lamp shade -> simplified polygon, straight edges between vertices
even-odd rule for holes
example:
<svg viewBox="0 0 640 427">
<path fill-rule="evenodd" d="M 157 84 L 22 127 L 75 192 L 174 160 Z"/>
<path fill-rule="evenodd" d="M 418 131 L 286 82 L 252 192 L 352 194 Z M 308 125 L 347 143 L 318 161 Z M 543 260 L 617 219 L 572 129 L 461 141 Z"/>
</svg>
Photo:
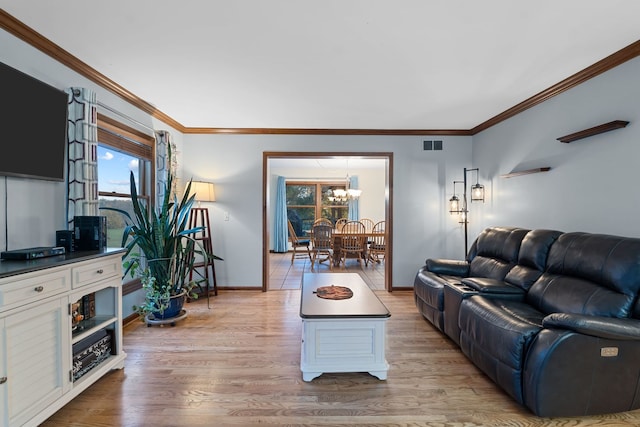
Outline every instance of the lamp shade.
<svg viewBox="0 0 640 427">
<path fill-rule="evenodd" d="M 215 200 L 214 186 L 213 183 L 201 181 L 192 181 L 191 186 L 191 194 L 195 194 L 195 200 L 202 202 L 214 202 Z"/>
<path fill-rule="evenodd" d="M 484 202 L 484 186 L 481 185 L 477 183 L 471 187 L 471 201 L 480 201 Z"/>
<path fill-rule="evenodd" d="M 455 213 L 459 213 L 461 212 L 460 205 L 460 199 L 454 194 L 449 201 L 449 211 L 452 215 Z"/>
</svg>

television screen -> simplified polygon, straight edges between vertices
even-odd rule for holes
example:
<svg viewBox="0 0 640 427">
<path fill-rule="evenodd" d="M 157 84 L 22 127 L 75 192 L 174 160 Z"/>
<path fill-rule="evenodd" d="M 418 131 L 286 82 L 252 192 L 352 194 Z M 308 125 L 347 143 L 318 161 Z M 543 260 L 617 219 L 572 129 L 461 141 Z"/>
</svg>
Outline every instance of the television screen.
<svg viewBox="0 0 640 427">
<path fill-rule="evenodd" d="M 0 175 L 14 176 L 59 181 L 63 181 L 66 163 L 67 114 L 68 98 L 65 92 L 47 84 L 0 62 L 0 145 L 2 149 L 0 156 Z"/>
</svg>

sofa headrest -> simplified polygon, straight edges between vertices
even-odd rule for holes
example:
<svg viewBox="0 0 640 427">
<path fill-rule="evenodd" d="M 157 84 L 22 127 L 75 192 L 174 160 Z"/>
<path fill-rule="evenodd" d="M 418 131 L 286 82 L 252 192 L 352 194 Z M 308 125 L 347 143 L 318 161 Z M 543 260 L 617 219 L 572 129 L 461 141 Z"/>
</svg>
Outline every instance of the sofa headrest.
<svg viewBox="0 0 640 427">
<path fill-rule="evenodd" d="M 626 295 L 637 295 L 640 290 L 640 239 L 600 234 L 593 234 L 578 232 L 561 234 L 551 248 L 547 264 L 548 272 L 555 274 L 582 278 Z"/>
<path fill-rule="evenodd" d="M 481 256 L 487 258 L 496 258 L 511 263 L 517 263 L 521 242 L 529 230 L 515 227 L 489 227 L 482 231 L 476 240 L 475 245 L 476 256 Z"/>
<path fill-rule="evenodd" d="M 520 248 L 518 259 L 518 264 L 536 269 L 541 272 L 545 270 L 550 249 L 553 244 L 563 232 L 552 230 L 536 229 L 528 232 L 523 239 Z"/>
<path fill-rule="evenodd" d="M 546 230 L 541 229 L 528 232 L 522 241 L 520 248 L 517 264 L 511 268 L 505 277 L 505 281 L 526 290 L 528 290 L 542 274 L 545 270 L 548 256 L 551 246 L 562 232 L 553 230 Z"/>
<path fill-rule="evenodd" d="M 474 242 L 467 258 L 470 262 L 470 268 L 469 275 L 473 277 L 483 277 L 498 280 L 503 280 L 509 271 L 517 261 L 521 242 L 523 238 L 529 230 L 513 227 L 491 227 L 485 229 Z"/>
</svg>

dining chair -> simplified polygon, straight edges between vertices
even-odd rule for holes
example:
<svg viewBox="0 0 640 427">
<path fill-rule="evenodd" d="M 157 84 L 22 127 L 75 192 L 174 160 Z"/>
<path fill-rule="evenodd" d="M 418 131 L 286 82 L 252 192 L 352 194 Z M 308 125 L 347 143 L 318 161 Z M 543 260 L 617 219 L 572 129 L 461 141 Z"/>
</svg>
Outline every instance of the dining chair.
<svg viewBox="0 0 640 427">
<path fill-rule="evenodd" d="M 375 223 L 372 219 L 368 218 L 362 218 L 358 220 L 365 226 L 365 232 L 369 233 L 372 232 Z"/>
<path fill-rule="evenodd" d="M 288 220 L 289 239 L 290 239 L 293 249 L 291 261 L 292 265 L 295 258 L 304 258 L 309 257 L 310 261 L 312 260 L 310 249 L 310 239 L 300 239 L 297 235 L 293 226 L 290 220 Z M 298 248 L 304 248 L 307 253 L 298 253 Z"/>
<path fill-rule="evenodd" d="M 341 231 L 343 226 L 349 221 L 347 218 L 338 218 L 340 219 L 336 220 L 335 226 L 336 230 Z"/>
<path fill-rule="evenodd" d="M 311 251 L 312 255 L 311 265 L 311 269 L 313 272 L 315 262 L 319 255 L 325 255 L 326 258 L 319 260 L 319 263 L 328 259 L 330 268 L 333 271 L 333 256 L 334 252 L 333 247 L 333 224 L 320 223 L 322 224 L 317 224 L 312 227 L 312 247 Z"/>
<path fill-rule="evenodd" d="M 365 226 L 359 221 L 347 221 L 342 228 L 341 232 L 340 255 L 340 262 L 344 262 L 343 267 L 346 268 L 346 263 L 347 257 L 351 254 L 356 256 L 360 265 L 363 259 L 366 267 L 368 265 L 366 241 L 367 242 Z"/>
<path fill-rule="evenodd" d="M 368 254 L 371 260 L 380 263 L 382 258 L 383 260 L 385 258 L 386 250 L 386 241 L 385 224 L 384 220 L 376 223 L 373 227 L 372 231 L 373 235 L 369 237 Z"/>
<path fill-rule="evenodd" d="M 371 233 L 375 224 L 375 223 L 372 219 L 368 218 L 362 218 L 358 220 L 365 226 L 365 232 L 367 233 Z M 372 242 L 370 238 L 367 238 L 366 243 L 368 247 Z M 369 258 L 371 259 L 370 255 Z"/>
<path fill-rule="evenodd" d="M 314 221 L 313 226 L 318 225 L 327 225 L 332 227 L 333 229 L 333 223 L 330 219 L 326 218 L 319 218 Z"/>
</svg>

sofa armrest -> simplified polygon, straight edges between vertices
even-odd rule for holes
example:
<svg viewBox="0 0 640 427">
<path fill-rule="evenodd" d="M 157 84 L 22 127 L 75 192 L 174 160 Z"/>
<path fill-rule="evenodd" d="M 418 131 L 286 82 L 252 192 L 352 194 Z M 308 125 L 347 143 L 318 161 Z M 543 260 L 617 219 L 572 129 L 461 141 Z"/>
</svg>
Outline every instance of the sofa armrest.
<svg viewBox="0 0 640 427">
<path fill-rule="evenodd" d="M 525 292 L 523 289 L 503 281 L 489 278 L 472 277 L 470 278 L 466 278 L 461 280 L 462 283 L 484 294 L 502 294 L 524 296 Z"/>
<path fill-rule="evenodd" d="M 542 325 L 546 328 L 554 328 L 571 330 L 578 333 L 607 339 L 628 340 L 640 341 L 640 321 L 635 319 L 623 318 L 615 318 L 564 313 L 553 313 L 544 317 Z"/>
<path fill-rule="evenodd" d="M 469 263 L 465 261 L 444 259 L 426 259 L 426 269 L 431 272 L 441 275 L 451 275 L 463 277 L 467 276 L 469 272 Z"/>
</svg>

